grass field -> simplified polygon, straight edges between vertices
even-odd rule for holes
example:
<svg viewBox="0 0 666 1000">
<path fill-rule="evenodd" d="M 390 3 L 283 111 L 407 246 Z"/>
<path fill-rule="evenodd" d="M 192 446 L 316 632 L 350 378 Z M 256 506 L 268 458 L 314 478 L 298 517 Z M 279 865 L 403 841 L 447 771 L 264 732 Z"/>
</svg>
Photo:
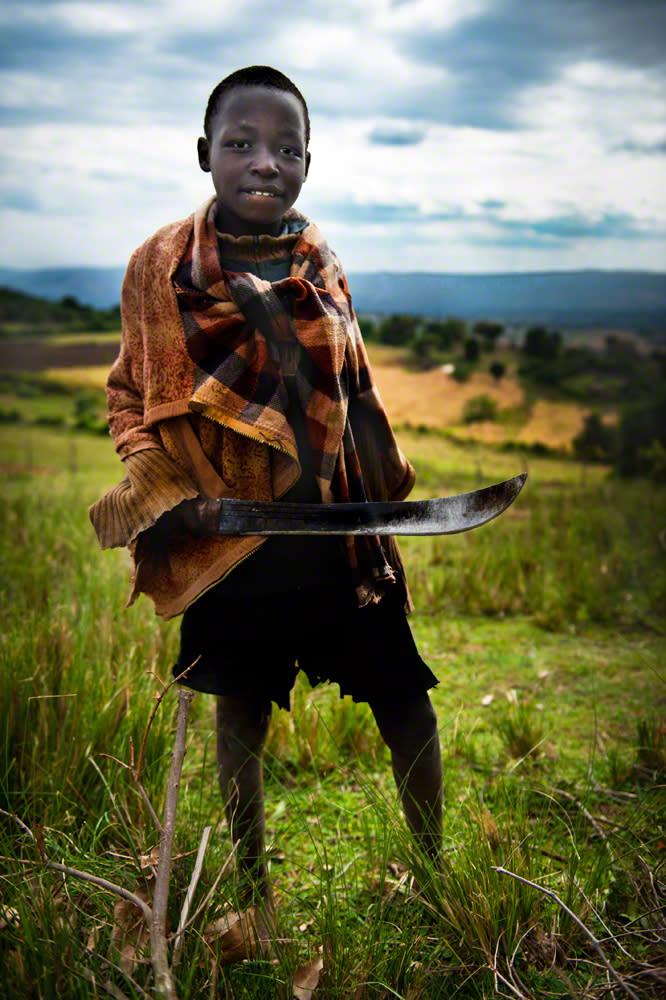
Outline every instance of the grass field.
<svg viewBox="0 0 666 1000">
<path fill-rule="evenodd" d="M 307 962 L 323 962 L 314 998 L 341 998 L 660 997 L 665 993 L 666 730 L 664 490 L 643 482 L 625 483 L 609 478 L 606 469 L 451 440 L 445 433 L 417 429 L 402 429 L 400 443 L 417 467 L 419 496 L 459 492 L 528 469 L 528 484 L 512 509 L 490 525 L 464 535 L 402 541 L 416 607 L 411 623 L 421 651 L 441 681 L 433 693 L 442 741 L 446 796 L 444 876 L 415 853 L 396 805 L 388 758 L 366 707 L 354 705 L 331 689 L 297 684 L 292 712 L 274 714 L 266 757 L 269 846 L 280 930 L 272 954 L 225 966 L 228 944 L 215 921 L 236 902 L 231 849 L 216 790 L 212 698 L 197 695 L 192 704 L 176 825 L 175 854 L 168 913 L 174 932 L 206 827 L 213 827 L 192 909 L 200 905 L 225 869 L 210 900 L 188 929 L 174 973 L 179 997 L 270 999 L 309 995 L 293 988 Z M 87 506 L 123 475 L 107 438 L 22 422 L 0 427 L 2 604 L 0 713 L 3 734 L 0 787 L 0 988 L 10 998 L 146 997 L 154 995 L 147 932 L 139 910 L 116 894 L 53 865 L 97 876 L 150 901 L 155 883 L 156 828 L 146 801 L 162 816 L 174 733 L 176 693 L 168 691 L 145 738 L 147 722 L 177 649 L 178 622 L 158 622 L 145 599 L 125 610 L 129 561 L 123 551 L 99 552 L 86 515 Z M 140 788 L 126 766 L 143 755 Z"/>
</svg>

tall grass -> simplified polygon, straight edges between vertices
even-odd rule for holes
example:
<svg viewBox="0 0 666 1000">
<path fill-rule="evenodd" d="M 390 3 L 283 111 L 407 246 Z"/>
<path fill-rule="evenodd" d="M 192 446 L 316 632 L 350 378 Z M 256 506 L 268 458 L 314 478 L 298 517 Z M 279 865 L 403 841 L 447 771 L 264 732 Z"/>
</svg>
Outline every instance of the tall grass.
<svg viewBox="0 0 666 1000">
<path fill-rule="evenodd" d="M 586 485 L 559 484 L 534 489 L 529 481 L 512 508 L 498 520 L 464 535 L 404 540 L 403 546 L 413 567 L 410 579 L 418 608 L 436 613 L 499 615 L 528 614 L 542 626 L 553 629 L 599 621 L 625 627 L 648 624 L 660 629 L 666 607 L 666 568 L 662 532 L 664 491 L 644 483 L 626 483 L 614 480 Z"/>
<path fill-rule="evenodd" d="M 325 962 L 318 995 L 327 998 L 539 997 L 608 996 L 608 973 L 562 901 L 595 936 L 618 974 L 641 995 L 657 998 L 664 986 L 663 860 L 666 831 L 662 690 L 655 679 L 652 710 L 632 720 L 632 733 L 617 749 L 617 734 L 574 733 L 578 743 L 589 737 L 589 762 L 574 768 L 567 756 L 567 690 L 562 690 L 558 717 L 563 733 L 536 708 L 534 690 L 517 705 L 493 703 L 483 721 L 483 739 L 454 726 L 461 680 L 451 701 L 445 683 L 434 693 L 441 717 L 446 779 L 445 855 L 441 874 L 414 849 L 396 805 L 388 758 L 367 708 L 297 681 L 291 714 L 275 713 L 266 758 L 267 824 L 280 927 L 274 956 L 220 968 L 203 929 L 236 901 L 233 873 L 225 875 L 209 905 L 188 934 L 176 976 L 182 997 L 285 998 L 297 966 L 321 953 Z M 39 464 L 64 471 L 31 475 L 22 461 L 4 484 L 0 513 L 1 550 L 0 725 L 0 987 L 5 997 L 142 997 L 151 992 L 150 967 L 140 949 L 124 969 L 115 897 L 44 868 L 40 854 L 142 893 L 151 891 L 150 854 L 157 837 L 147 806 L 123 764 L 137 758 L 152 708 L 175 655 L 178 623 L 158 624 L 145 602 L 125 611 L 128 565 L 123 553 L 99 553 L 84 508 L 117 476 L 101 442 L 99 457 L 78 437 L 78 472 L 69 475 L 70 439 L 53 437 Z M 663 491 L 571 475 L 538 462 L 513 511 L 477 532 L 454 538 L 406 540 L 403 546 L 419 612 L 413 620 L 418 639 L 436 622 L 477 615 L 523 616 L 570 636 L 570 627 L 605 626 L 605 656 L 621 624 L 657 662 L 664 645 L 658 634 L 664 590 L 660 537 Z M 181 793 L 169 917 L 175 927 L 204 826 L 214 827 L 198 899 L 211 887 L 231 848 L 215 788 L 211 699 L 194 699 Z M 173 701 L 167 694 L 149 732 L 142 779 L 147 794 L 160 815 L 172 743 Z M 479 470 L 461 453 L 429 458 L 432 494 L 475 485 Z M 511 673 L 492 648 L 475 652 L 498 672 Z M 474 625 L 464 624 L 459 646 L 474 645 Z M 19 454 L 25 444 L 13 439 L 6 449 Z"/>
</svg>

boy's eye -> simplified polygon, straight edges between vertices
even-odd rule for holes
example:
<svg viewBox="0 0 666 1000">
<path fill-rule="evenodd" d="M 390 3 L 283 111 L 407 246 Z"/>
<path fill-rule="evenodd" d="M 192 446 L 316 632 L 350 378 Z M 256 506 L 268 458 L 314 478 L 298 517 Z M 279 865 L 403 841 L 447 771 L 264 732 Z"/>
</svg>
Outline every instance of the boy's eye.
<svg viewBox="0 0 666 1000">
<path fill-rule="evenodd" d="M 249 148 L 249 144 L 248 140 L 242 139 L 233 139 L 226 142 L 227 147 L 237 149 L 244 149 Z"/>
<path fill-rule="evenodd" d="M 301 155 L 300 151 L 292 147 L 287 146 L 283 146 L 280 150 L 283 154 L 290 157 L 294 157 L 299 158 Z"/>
</svg>

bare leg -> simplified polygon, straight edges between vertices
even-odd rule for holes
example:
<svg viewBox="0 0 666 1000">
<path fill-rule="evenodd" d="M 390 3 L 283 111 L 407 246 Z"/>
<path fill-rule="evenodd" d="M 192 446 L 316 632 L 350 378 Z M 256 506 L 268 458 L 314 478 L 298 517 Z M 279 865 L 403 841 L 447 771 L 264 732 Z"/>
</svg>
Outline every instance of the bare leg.
<svg viewBox="0 0 666 1000">
<path fill-rule="evenodd" d="M 392 767 L 408 826 L 420 846 L 436 864 L 440 859 L 442 827 L 442 763 L 436 716 L 428 695 L 424 694 L 408 701 L 372 701 L 370 705 L 383 739 L 391 751 Z"/>
<path fill-rule="evenodd" d="M 262 755 L 271 715 L 271 703 L 262 699 L 240 698 L 220 695 L 217 700 L 217 746 L 218 776 L 226 815 L 233 842 L 240 841 L 237 856 L 239 870 L 247 876 L 251 887 L 256 888 L 264 899 L 270 902 L 270 890 L 265 854 L 265 822 L 263 784 Z"/>
</svg>

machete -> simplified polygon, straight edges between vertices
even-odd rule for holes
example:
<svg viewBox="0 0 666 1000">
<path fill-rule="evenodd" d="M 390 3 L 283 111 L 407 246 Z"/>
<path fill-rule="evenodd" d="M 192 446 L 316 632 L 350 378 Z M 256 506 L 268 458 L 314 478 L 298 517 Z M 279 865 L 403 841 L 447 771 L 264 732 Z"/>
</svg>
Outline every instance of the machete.
<svg viewBox="0 0 666 1000">
<path fill-rule="evenodd" d="M 201 501 L 200 516 L 206 532 L 233 535 L 312 534 L 347 535 L 421 535 L 452 534 L 473 529 L 498 516 L 516 499 L 528 475 L 523 473 L 505 481 L 463 494 L 420 501 L 403 501 L 311 504 L 274 501 L 253 501 L 234 499 L 216 499 Z"/>
</svg>

